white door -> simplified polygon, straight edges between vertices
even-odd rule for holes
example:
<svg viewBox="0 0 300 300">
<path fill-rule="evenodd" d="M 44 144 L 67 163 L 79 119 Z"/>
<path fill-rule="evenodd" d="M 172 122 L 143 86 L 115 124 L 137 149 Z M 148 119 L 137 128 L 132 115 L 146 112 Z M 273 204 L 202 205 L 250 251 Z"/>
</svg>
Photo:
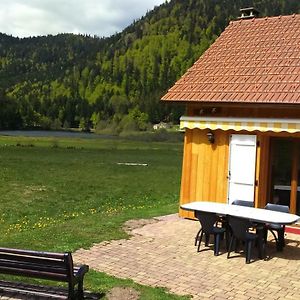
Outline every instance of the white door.
<svg viewBox="0 0 300 300">
<path fill-rule="evenodd" d="M 255 176 L 256 154 L 256 135 L 243 135 L 233 134 L 230 138 L 229 168 L 228 181 L 229 186 L 228 191 L 228 203 L 232 204 L 231 203 L 235 200 L 239 200 L 254 201 Z"/>
</svg>

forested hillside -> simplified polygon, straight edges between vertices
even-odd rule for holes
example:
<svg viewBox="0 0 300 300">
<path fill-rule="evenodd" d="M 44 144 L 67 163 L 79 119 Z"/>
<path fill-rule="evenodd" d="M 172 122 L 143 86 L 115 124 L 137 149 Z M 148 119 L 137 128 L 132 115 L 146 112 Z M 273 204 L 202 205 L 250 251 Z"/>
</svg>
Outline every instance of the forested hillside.
<svg viewBox="0 0 300 300">
<path fill-rule="evenodd" d="M 101 128 L 109 127 L 116 131 L 127 130 L 146 130 L 148 122 L 171 121 L 177 120 L 182 108 L 172 107 L 159 103 L 159 99 L 166 91 L 209 46 L 224 29 L 230 20 L 239 17 L 239 8 L 253 5 L 264 15 L 280 15 L 300 12 L 300 0 L 259 0 L 255 1 L 237 0 L 172 0 L 154 9 L 125 29 L 120 33 L 108 38 L 103 38 L 69 34 L 63 34 L 19 39 L 0 33 L 0 128 L 30 128 L 35 127 L 48 128 L 97 126 Z"/>
</svg>

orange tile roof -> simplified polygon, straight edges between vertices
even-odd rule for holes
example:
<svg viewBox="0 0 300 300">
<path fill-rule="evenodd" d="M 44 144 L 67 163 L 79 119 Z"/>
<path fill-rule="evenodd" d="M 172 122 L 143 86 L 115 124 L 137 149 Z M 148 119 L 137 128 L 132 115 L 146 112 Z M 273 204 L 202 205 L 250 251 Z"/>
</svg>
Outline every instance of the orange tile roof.
<svg viewBox="0 0 300 300">
<path fill-rule="evenodd" d="M 300 14 L 296 15 L 262 18 L 258 18 L 233 21 L 205 53 L 200 58 L 175 84 L 162 99 L 168 101 L 206 102 L 255 103 L 267 103 L 300 104 Z"/>
</svg>

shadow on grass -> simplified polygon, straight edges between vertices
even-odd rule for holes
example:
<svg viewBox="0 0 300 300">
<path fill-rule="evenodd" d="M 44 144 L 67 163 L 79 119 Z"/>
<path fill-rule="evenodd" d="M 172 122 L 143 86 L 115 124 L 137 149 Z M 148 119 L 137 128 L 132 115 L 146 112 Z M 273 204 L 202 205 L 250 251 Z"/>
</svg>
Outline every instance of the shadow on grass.
<svg viewBox="0 0 300 300">
<path fill-rule="evenodd" d="M 68 292 L 66 288 L 58 287 L 52 287 L 33 284 L 4 281 L 2 279 L 0 282 L 0 298 L 11 299 L 68 299 Z M 84 291 L 84 299 L 89 300 L 96 300 L 104 298 L 105 294 L 103 293 L 97 293 L 88 291 Z"/>
</svg>

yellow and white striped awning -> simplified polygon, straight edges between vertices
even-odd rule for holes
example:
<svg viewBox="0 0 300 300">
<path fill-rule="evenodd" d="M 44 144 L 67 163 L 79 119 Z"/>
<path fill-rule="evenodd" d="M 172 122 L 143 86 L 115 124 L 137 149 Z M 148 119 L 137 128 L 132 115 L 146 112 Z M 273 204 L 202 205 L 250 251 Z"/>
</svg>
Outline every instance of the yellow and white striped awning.
<svg viewBox="0 0 300 300">
<path fill-rule="evenodd" d="M 300 119 L 274 119 L 252 118 L 236 118 L 214 117 L 192 117 L 182 116 L 180 119 L 180 129 L 206 129 L 217 130 L 215 129 L 227 130 L 242 131 L 240 130 L 267 132 L 267 131 L 276 132 L 284 132 L 293 133 L 300 132 Z"/>
</svg>

